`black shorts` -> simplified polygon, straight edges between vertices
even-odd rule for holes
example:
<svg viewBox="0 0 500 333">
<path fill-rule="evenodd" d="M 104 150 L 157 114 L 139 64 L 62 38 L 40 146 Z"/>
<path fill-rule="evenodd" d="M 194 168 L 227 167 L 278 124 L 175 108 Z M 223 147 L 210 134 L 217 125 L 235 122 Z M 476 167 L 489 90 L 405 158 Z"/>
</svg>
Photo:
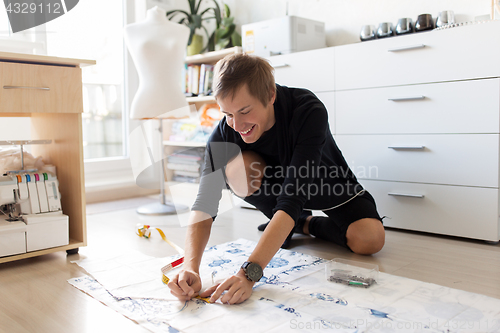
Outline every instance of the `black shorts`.
<svg viewBox="0 0 500 333">
<path fill-rule="evenodd" d="M 346 233 L 350 224 L 361 219 L 368 218 L 376 219 L 382 222 L 382 219 L 377 211 L 375 200 L 369 192 L 365 190 L 356 196 L 333 208 L 323 210 L 327 217 L 318 216 L 313 217 L 309 225 L 309 232 L 316 237 L 341 245 L 348 248 L 347 244 Z M 272 194 L 272 191 L 258 191 L 247 197 L 242 199 L 254 206 L 270 219 L 273 217 L 273 210 L 276 206 L 278 196 Z M 267 179 L 263 186 L 273 186 L 282 180 Z"/>
</svg>

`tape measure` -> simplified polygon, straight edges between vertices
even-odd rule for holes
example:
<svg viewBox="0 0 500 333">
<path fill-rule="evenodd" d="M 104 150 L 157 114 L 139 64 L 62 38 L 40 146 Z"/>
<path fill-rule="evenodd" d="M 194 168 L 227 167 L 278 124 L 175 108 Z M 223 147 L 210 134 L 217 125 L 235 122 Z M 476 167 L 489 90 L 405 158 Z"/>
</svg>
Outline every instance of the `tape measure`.
<svg viewBox="0 0 500 333">
<path fill-rule="evenodd" d="M 138 224 L 137 227 L 137 236 L 142 237 L 149 239 L 151 236 L 151 229 L 156 229 L 159 233 L 163 240 L 173 247 L 177 251 L 181 257 L 166 265 L 161 268 L 162 276 L 162 281 L 166 286 L 170 280 L 167 276 L 166 273 L 182 265 L 184 261 L 184 250 L 166 238 L 165 233 L 161 229 L 157 228 L 153 228 L 148 225 L 144 225 Z M 196 296 L 195 298 L 199 299 L 210 304 L 209 297 L 204 297 Z"/>
<path fill-rule="evenodd" d="M 137 227 L 137 236 L 142 237 L 149 239 L 151 236 L 151 230 L 154 229 L 158 231 L 163 240 L 173 247 L 181 256 L 181 258 L 177 259 L 161 268 L 162 276 L 162 282 L 167 285 L 170 279 L 166 275 L 166 273 L 171 270 L 183 264 L 184 258 L 184 250 L 166 238 L 165 233 L 161 229 L 157 228 L 152 228 L 151 226 L 138 224 Z"/>
</svg>

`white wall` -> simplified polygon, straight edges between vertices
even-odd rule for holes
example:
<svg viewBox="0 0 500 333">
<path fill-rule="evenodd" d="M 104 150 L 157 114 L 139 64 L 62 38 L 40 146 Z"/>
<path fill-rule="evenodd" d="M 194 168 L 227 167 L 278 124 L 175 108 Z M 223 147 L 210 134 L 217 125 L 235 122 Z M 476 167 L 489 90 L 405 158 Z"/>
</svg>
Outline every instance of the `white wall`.
<svg viewBox="0 0 500 333">
<path fill-rule="evenodd" d="M 244 24 L 278 17 L 285 16 L 288 2 L 288 14 L 326 22 L 327 46 L 334 46 L 359 42 L 359 32 L 362 26 L 366 24 L 377 25 L 382 22 L 391 22 L 396 25 L 398 18 L 409 17 L 415 21 L 419 14 L 428 13 L 435 17 L 442 10 L 454 10 L 457 22 L 473 21 L 475 16 L 490 14 L 491 6 L 491 0 L 223 0 L 229 5 L 239 30 L 242 24 Z M 148 0 L 148 7 L 155 5 L 161 6 L 168 10 L 175 9 L 188 9 L 187 0 Z M 203 6 L 212 6 L 212 0 L 203 0 Z"/>
</svg>

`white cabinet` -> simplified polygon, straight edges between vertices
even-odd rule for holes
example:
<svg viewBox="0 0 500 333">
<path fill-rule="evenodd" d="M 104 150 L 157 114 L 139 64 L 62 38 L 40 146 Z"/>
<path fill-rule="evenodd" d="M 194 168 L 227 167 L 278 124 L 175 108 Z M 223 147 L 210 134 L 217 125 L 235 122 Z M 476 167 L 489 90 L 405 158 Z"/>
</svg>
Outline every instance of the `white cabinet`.
<svg viewBox="0 0 500 333">
<path fill-rule="evenodd" d="M 500 63 L 500 43 L 494 41 L 500 33 L 500 22 L 488 23 L 409 35 L 338 47 L 335 51 L 335 93 L 336 141 L 360 182 L 374 196 L 380 214 L 387 217 L 383 223 L 390 227 L 494 241 L 500 239 L 499 220 Z"/>
<path fill-rule="evenodd" d="M 276 82 L 293 87 L 304 87 L 316 93 L 328 108 L 330 125 L 341 151 L 362 185 L 374 195 L 380 215 L 387 216 L 383 224 L 390 227 L 493 241 L 500 240 L 499 213 L 500 104 L 500 21 L 407 35 L 336 47 L 272 57 L 270 62 L 276 67 Z"/>
</svg>

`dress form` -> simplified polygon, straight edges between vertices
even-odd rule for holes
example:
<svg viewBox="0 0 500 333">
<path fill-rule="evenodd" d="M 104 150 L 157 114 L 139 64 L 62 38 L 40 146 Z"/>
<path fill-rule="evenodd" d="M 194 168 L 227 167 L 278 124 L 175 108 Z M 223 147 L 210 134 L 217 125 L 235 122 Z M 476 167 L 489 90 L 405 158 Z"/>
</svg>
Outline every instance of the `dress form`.
<svg viewBox="0 0 500 333">
<path fill-rule="evenodd" d="M 185 53 L 190 31 L 188 27 L 172 22 L 167 19 L 165 11 L 157 7 L 147 10 L 146 20 L 125 26 L 125 41 L 139 75 L 139 87 L 131 105 L 130 117 L 134 119 L 169 118 L 179 118 L 189 115 L 189 109 L 181 87 L 182 79 L 182 68 L 185 58 Z"/>
</svg>

